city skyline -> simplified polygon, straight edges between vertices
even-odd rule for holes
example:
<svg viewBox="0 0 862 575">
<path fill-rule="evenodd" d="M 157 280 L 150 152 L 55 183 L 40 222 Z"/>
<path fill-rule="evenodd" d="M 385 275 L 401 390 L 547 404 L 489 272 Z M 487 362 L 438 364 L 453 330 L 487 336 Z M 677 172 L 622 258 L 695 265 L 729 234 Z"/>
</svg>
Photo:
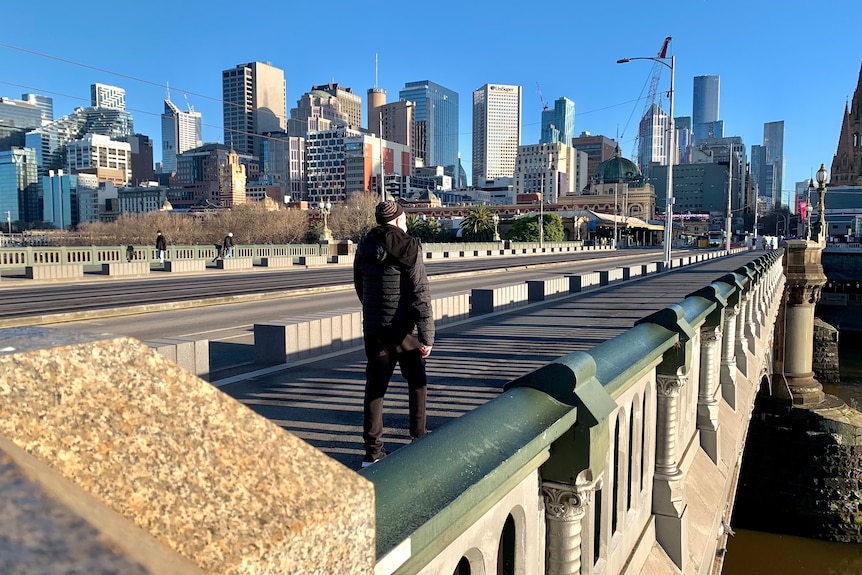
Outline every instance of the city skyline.
<svg viewBox="0 0 862 575">
<path fill-rule="evenodd" d="M 818 42 L 810 15 L 788 10 L 776 0 L 768 0 L 755 6 L 736 0 L 723 4 L 720 16 L 708 0 L 692 3 L 674 1 L 660 11 L 640 4 L 625 7 L 626 17 L 615 23 L 611 42 L 585 40 L 575 32 L 592 30 L 585 22 L 607 21 L 599 7 L 563 6 L 554 21 L 572 23 L 572 34 L 546 34 L 547 15 L 505 1 L 492 12 L 444 0 L 438 8 L 455 15 L 441 39 L 417 54 L 413 26 L 385 26 L 386 21 L 418 21 L 423 11 L 418 5 L 385 15 L 357 14 L 356 29 L 386 28 L 387 34 L 342 38 L 325 44 L 314 26 L 293 26 L 289 42 L 280 34 L 255 34 L 255 42 L 201 50 L 214 42 L 208 35 L 220 17 L 204 3 L 189 5 L 201 26 L 189 26 L 181 35 L 147 43 L 146 50 L 95 50 L 63 22 L 76 15 L 74 6 L 49 4 L 50 20 L 22 10 L 15 27 L 4 30 L 0 45 L 6 70 L 0 79 L 0 96 L 17 99 L 25 92 L 53 97 L 55 118 L 90 104 L 90 85 L 98 83 L 124 88 L 127 108 L 134 116 L 136 130 L 158 142 L 165 90 L 168 83 L 176 102 L 187 102 L 202 114 L 203 143 L 223 141 L 221 72 L 242 62 L 265 61 L 285 71 L 288 109 L 314 85 L 336 82 L 364 98 L 367 90 L 376 85 L 395 95 L 408 82 L 428 79 L 451 89 L 460 95 L 459 150 L 465 172 L 471 173 L 472 110 L 465 103 L 475 90 L 487 83 L 518 85 L 523 89 L 522 145 L 540 142 L 542 102 L 565 97 L 576 103 L 575 132 L 618 138 L 625 156 L 632 148 L 652 71 L 650 61 L 616 65 L 618 58 L 656 56 L 664 36 L 672 36 L 668 54 L 676 56 L 676 116 L 691 116 L 694 76 L 713 75 L 721 77 L 721 116 L 727 136 L 741 136 L 747 148 L 761 143 L 764 123 L 785 121 L 785 189 L 814 175 L 821 162 L 830 167 L 839 139 L 843 108 L 856 87 L 862 56 L 848 35 L 835 35 Z M 833 17 L 858 22 L 862 6 L 827 0 L 819 4 L 818 19 Z M 124 20 L 146 23 L 171 5 L 156 2 L 124 8 Z M 303 21 L 314 13 L 310 6 L 280 6 L 270 9 L 272 19 Z M 704 38 L 700 27 L 691 24 L 699 19 L 713 19 L 724 38 Z M 96 12 L 87 16 L 92 29 L 113 25 L 117 14 Z M 670 72 L 664 68 L 657 92 L 666 110 Z M 33 29 L 51 39 L 53 43 L 34 42 Z M 347 9 L 348 3 L 336 1 L 331 10 Z M 157 161 L 161 159 L 161 146 L 156 146 Z"/>
</svg>

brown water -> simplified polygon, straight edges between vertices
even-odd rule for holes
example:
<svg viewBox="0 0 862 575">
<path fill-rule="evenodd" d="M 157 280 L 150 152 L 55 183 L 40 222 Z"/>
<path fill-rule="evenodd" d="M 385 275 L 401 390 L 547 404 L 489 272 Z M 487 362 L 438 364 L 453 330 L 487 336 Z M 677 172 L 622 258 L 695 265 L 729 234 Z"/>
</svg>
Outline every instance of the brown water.
<svg viewBox="0 0 862 575">
<path fill-rule="evenodd" d="M 818 540 L 739 529 L 735 529 L 736 536 L 729 538 L 722 575 L 862 575 L 862 544 L 833 543 Z M 839 397 L 857 409 L 862 408 L 862 332 L 841 333 L 839 341 L 839 363 L 842 383 L 823 387 L 825 392 Z"/>
<path fill-rule="evenodd" d="M 736 529 L 736 535 L 730 538 L 722 575 L 862 575 L 862 544 L 852 544 L 834 543 L 805 538 Z"/>
</svg>

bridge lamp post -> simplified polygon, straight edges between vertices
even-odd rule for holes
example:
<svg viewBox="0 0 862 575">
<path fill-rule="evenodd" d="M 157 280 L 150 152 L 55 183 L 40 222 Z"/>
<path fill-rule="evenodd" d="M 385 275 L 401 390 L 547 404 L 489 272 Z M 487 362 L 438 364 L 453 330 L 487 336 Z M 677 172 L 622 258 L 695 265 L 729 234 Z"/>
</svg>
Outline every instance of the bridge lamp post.
<svg viewBox="0 0 862 575">
<path fill-rule="evenodd" d="M 825 246 L 828 229 L 825 214 L 825 196 L 827 189 L 827 185 L 828 173 L 823 162 L 820 168 L 816 173 L 816 178 L 818 193 L 818 205 L 819 227 L 818 242 L 821 246 Z"/>
<path fill-rule="evenodd" d="M 332 235 L 331 231 L 328 226 L 328 217 L 332 210 L 332 203 L 328 201 L 319 201 L 318 207 L 323 218 L 323 231 L 320 239 L 327 242 L 332 240 Z"/>
<path fill-rule="evenodd" d="M 659 56 L 655 57 L 634 57 L 617 60 L 618 65 L 637 60 L 649 60 L 663 65 L 669 68 L 671 73 L 669 97 L 669 131 L 667 141 L 667 162 L 668 168 L 667 177 L 666 204 L 664 234 L 664 269 L 670 269 L 673 220 L 673 206 L 674 202 L 673 189 L 673 166 L 675 162 L 675 147 L 674 143 L 675 133 L 674 112 L 675 56 L 665 57 Z"/>
<path fill-rule="evenodd" d="M 495 212 L 492 216 L 492 220 L 494 224 L 494 235 L 493 237 L 494 241 L 500 241 L 500 237 L 498 229 L 499 222 L 501 217 Z"/>
<path fill-rule="evenodd" d="M 784 230 L 785 236 L 789 235 L 788 233 L 789 227 L 787 217 L 782 214 L 776 212 L 776 236 L 779 236 L 778 219 L 779 217 L 784 223 Z"/>
</svg>

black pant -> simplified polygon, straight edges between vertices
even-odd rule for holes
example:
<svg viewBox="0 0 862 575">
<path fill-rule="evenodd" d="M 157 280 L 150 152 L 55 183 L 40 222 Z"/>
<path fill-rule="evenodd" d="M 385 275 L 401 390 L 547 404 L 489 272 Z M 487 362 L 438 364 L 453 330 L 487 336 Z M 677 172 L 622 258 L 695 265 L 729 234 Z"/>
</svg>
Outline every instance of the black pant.
<svg viewBox="0 0 862 575">
<path fill-rule="evenodd" d="M 396 364 L 400 365 L 401 372 L 408 384 L 409 409 L 409 432 L 411 437 L 418 438 L 426 435 L 426 410 L 427 378 L 425 368 L 425 360 L 418 349 L 399 353 L 395 349 L 400 340 L 394 341 L 376 336 L 365 335 L 364 340 L 365 353 L 368 359 L 366 370 L 366 382 L 364 404 L 363 437 L 366 450 L 372 452 L 381 450 L 383 446 L 381 439 L 383 432 L 383 400 Z"/>
</svg>

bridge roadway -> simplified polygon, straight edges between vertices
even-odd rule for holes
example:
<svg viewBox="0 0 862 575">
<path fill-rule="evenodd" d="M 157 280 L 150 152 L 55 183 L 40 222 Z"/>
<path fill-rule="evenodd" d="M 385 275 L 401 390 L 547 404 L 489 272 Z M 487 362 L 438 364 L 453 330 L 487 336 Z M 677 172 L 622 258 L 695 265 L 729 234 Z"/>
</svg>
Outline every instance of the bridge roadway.
<svg viewBox="0 0 862 575">
<path fill-rule="evenodd" d="M 0 328 L 92 317 L 94 311 L 101 311 L 103 315 L 119 315 L 171 308 L 176 309 L 233 302 L 266 299 L 345 288 L 352 284 L 352 265 L 330 264 L 310 267 L 300 266 L 284 269 L 257 267 L 248 272 L 219 270 L 210 262 L 204 273 L 169 274 L 156 265 L 148 277 L 127 278 L 106 276 L 97 271 L 87 271 L 84 277 L 71 280 L 27 280 L 23 273 L 4 272 L 0 286 Z M 559 252 L 525 255 L 439 259 L 426 260 L 429 277 L 482 273 L 530 267 L 652 255 L 650 261 L 661 260 L 659 249 L 637 248 L 623 251 L 599 251 Z M 687 250 L 679 250 L 677 254 L 682 256 Z"/>
<path fill-rule="evenodd" d="M 350 283 L 336 283 L 315 288 L 282 286 L 269 294 L 256 293 L 258 282 L 271 287 L 285 281 L 281 273 L 263 269 L 250 273 L 210 271 L 193 278 L 192 284 L 232 282 L 228 289 L 248 289 L 250 293 L 201 298 L 196 300 L 173 301 L 173 290 L 160 285 L 172 279 L 164 273 L 145 280 L 126 281 L 88 278 L 83 285 L 45 285 L 41 287 L 53 288 L 73 306 L 92 297 L 91 291 L 100 286 L 115 295 L 103 301 L 115 300 L 126 305 L 137 301 L 139 291 L 159 290 L 162 300 L 157 304 L 131 305 L 44 315 L 33 313 L 27 316 L 0 319 L 0 327 L 6 322 L 13 325 L 45 323 L 64 329 L 126 335 L 144 341 L 172 337 L 209 340 L 211 379 L 222 378 L 239 371 L 247 371 L 254 360 L 253 325 L 284 317 L 357 307 L 359 303 Z M 556 258 L 534 256 L 471 258 L 461 261 L 429 263 L 433 297 L 468 292 L 472 289 L 559 276 L 566 273 L 581 273 L 618 266 L 651 263 L 661 258 L 660 250 L 633 249 L 616 252 L 593 252 L 604 256 L 599 258 L 572 258 L 570 254 L 557 254 Z M 36 300 L 25 279 L 15 283 L 19 289 L 0 292 L 0 301 L 7 294 L 18 298 L 18 304 L 45 307 L 45 303 Z M 341 282 L 352 280 L 350 267 L 339 265 L 336 270 L 326 270 L 332 280 Z M 318 269 L 295 269 L 288 279 L 296 286 L 306 274 L 314 275 Z M 202 296 L 210 286 L 194 286 Z M 39 299 L 51 297 L 48 292 L 37 292 Z M 148 313 L 136 313 L 141 308 L 147 308 Z"/>
<path fill-rule="evenodd" d="M 755 259 L 761 253 L 753 251 L 716 259 L 633 281 L 609 286 L 562 298 L 469 319 L 440 329 L 428 366 L 429 383 L 428 426 L 432 431 L 498 395 L 505 383 L 573 351 L 590 349 L 632 327 L 635 321 L 682 299 L 688 294 Z M 362 459 L 361 418 L 365 358 L 361 349 L 357 349 L 231 377 L 212 382 L 226 393 L 348 467 L 359 468 Z M 406 384 L 396 370 L 384 407 L 385 441 L 389 451 L 408 445 Z"/>
</svg>

